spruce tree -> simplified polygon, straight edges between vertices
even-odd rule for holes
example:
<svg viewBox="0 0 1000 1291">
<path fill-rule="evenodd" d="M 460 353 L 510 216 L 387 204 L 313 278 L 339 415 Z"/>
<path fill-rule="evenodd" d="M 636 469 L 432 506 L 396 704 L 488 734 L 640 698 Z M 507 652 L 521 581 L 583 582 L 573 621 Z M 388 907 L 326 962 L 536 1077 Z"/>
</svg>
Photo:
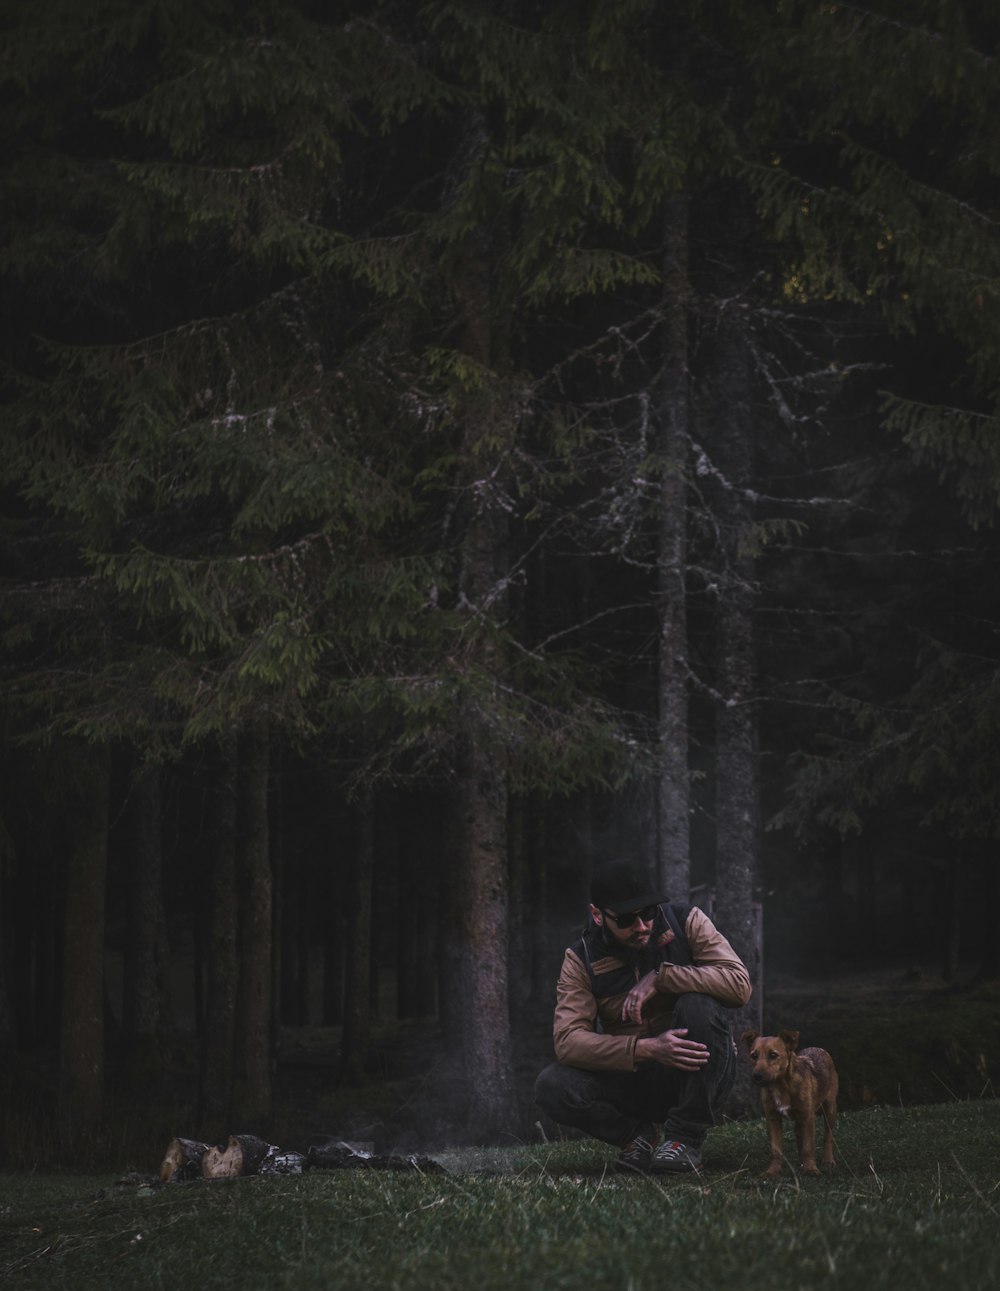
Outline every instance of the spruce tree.
<svg viewBox="0 0 1000 1291">
<path fill-rule="evenodd" d="M 308 6 L 286 3 L 178 13 L 175 23 L 123 4 L 67 7 L 57 41 L 37 13 L 13 22 L 7 75 L 17 120 L 7 262 L 24 330 L 8 346 L 12 380 L 4 479 L 22 508 L 5 605 L 13 625 L 7 666 L 21 731 L 128 740 L 153 759 L 236 730 L 316 744 L 356 792 L 380 776 L 452 777 L 489 797 L 465 799 L 471 841 L 462 880 L 479 896 L 472 856 L 489 864 L 494 901 L 469 945 L 503 964 L 504 781 L 555 790 L 613 773 L 628 760 L 626 731 L 602 696 L 584 690 L 572 652 L 522 648 L 503 607 L 546 495 L 571 470 L 566 417 L 536 395 L 538 365 L 530 349 L 565 303 L 656 275 L 603 234 L 617 221 L 619 184 L 608 161 L 607 85 L 585 28 L 564 46 L 533 13 L 489 15 L 475 5 L 382 6 L 317 17 Z M 492 1024 L 486 1069 L 470 1051 L 477 1089 L 501 1091 L 492 1108 L 469 1108 L 480 1133 L 497 1134 L 510 1120 L 505 984 L 498 966 L 486 1009 L 465 1012 Z M 260 1037 L 268 1030 L 243 1011 L 242 1034 Z M 266 1115 L 261 1081 L 243 1101 Z M 463 144 L 470 120 L 483 123 L 471 153 Z M 569 74 L 582 56 L 587 76 Z"/>
<path fill-rule="evenodd" d="M 867 674 L 859 684 L 838 687 L 834 701 L 844 718 L 826 751 L 801 762 L 794 802 L 781 819 L 814 819 L 818 810 L 840 830 L 861 825 L 874 805 L 918 801 L 925 831 L 944 826 L 954 839 L 995 838 L 995 804 L 988 770 L 997 728 L 997 656 L 981 630 L 996 622 L 997 606 L 985 587 L 967 585 L 961 572 L 968 559 L 990 565 L 998 494 L 996 371 L 999 339 L 992 288 L 999 257 L 992 194 L 998 159 L 996 133 L 995 18 L 972 6 L 949 5 L 869 6 L 864 12 L 803 6 L 786 32 L 786 59 L 771 64 L 770 76 L 789 78 L 801 125 L 800 140 L 748 174 L 762 205 L 797 256 L 789 288 L 804 298 L 833 298 L 880 317 L 896 338 L 881 395 L 882 428 L 913 455 L 911 486 L 932 487 L 933 475 L 957 498 L 968 524 L 964 536 L 939 506 L 910 542 L 935 562 L 934 550 L 965 549 L 965 557 L 950 562 L 952 611 L 926 618 L 935 583 L 924 578 L 904 614 L 888 605 L 868 622 Z M 888 694 L 869 683 L 891 660 L 895 675 Z M 990 896 L 993 929 L 999 920 L 995 895 Z"/>
</svg>

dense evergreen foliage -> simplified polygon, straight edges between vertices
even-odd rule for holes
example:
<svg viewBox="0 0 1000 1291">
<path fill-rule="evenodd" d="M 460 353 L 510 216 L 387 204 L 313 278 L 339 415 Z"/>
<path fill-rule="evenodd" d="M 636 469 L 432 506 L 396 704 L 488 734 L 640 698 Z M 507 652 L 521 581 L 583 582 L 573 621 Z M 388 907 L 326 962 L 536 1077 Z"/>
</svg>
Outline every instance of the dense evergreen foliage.
<svg viewBox="0 0 1000 1291">
<path fill-rule="evenodd" d="M 794 3 L 350 2 L 328 9 L 299 0 L 47 3 L 4 6 L 3 365 L 2 715 L 9 799 L 2 826 L 0 1046 L 10 1065 L 58 1041 L 61 1111 L 88 1125 L 100 1116 L 105 1041 L 137 1088 L 175 1029 L 165 968 L 193 945 L 200 1118 L 214 1127 L 234 1108 L 264 1124 L 279 1024 L 344 1023 L 340 1079 L 365 1078 L 371 1004 L 386 969 L 397 969 L 399 1014 L 435 1016 L 466 1064 L 457 1124 L 483 1140 L 518 1122 L 509 1023 L 551 993 L 549 941 L 577 918 L 593 854 L 635 848 L 673 885 L 716 884 L 719 919 L 749 958 L 760 891 L 817 957 L 834 933 L 805 903 L 821 891 L 857 908 L 837 929 L 841 944 L 865 945 L 875 900 L 908 892 L 914 940 L 935 926 L 912 893 L 947 874 L 951 912 L 936 951 L 952 972 L 960 952 L 990 971 L 1000 901 L 996 862 L 997 600 L 991 575 L 1000 462 L 997 440 L 996 23 L 961 3 L 851 6 Z M 121 1024 L 104 1006 L 104 949 L 124 958 Z M 983 929 L 962 923 L 961 878 L 990 914 Z M 915 946 L 894 929 L 887 953 Z"/>
</svg>

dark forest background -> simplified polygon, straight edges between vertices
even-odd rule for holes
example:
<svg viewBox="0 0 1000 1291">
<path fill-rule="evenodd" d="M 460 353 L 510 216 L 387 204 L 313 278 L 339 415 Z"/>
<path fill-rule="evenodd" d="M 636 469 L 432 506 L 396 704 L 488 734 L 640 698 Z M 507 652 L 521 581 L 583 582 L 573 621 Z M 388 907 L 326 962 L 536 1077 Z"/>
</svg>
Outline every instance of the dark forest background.
<svg viewBox="0 0 1000 1291">
<path fill-rule="evenodd" d="M 169 1073 L 187 1073 L 172 1133 L 267 1130 L 280 1063 L 319 1028 L 336 1028 L 328 1084 L 362 1091 L 379 1077 L 373 1027 L 437 1035 L 457 1064 L 451 1131 L 487 1143 L 530 1121 L 511 1058 L 521 1026 L 547 1016 L 562 949 L 582 919 L 593 861 L 630 851 L 672 895 L 695 890 L 755 972 L 758 1007 L 771 980 L 904 963 L 956 985 L 997 976 L 1000 595 L 997 543 L 1000 311 L 998 18 L 991 6 L 917 0 L 866 3 L 398 0 L 3 0 L 0 105 L 3 112 L 0 943 L 0 1064 L 12 1114 L 50 1126 L 57 1153 L 94 1139 L 125 1104 L 149 1116 Z"/>
</svg>

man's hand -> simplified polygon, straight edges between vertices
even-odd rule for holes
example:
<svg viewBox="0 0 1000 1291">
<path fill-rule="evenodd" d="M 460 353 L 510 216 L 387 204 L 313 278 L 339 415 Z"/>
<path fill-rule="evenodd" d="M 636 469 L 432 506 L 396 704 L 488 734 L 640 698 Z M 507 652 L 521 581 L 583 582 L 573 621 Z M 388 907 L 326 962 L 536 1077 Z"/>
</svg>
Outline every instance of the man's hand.
<svg viewBox="0 0 1000 1291">
<path fill-rule="evenodd" d="M 654 1060 L 666 1066 L 688 1071 L 696 1071 L 703 1067 L 709 1059 L 709 1049 L 700 1042 L 687 1040 L 688 1028 L 672 1028 L 652 1037 L 643 1037 L 638 1040 L 635 1047 L 635 1061 Z"/>
<path fill-rule="evenodd" d="M 651 971 L 640 979 L 625 998 L 622 1009 L 622 1021 L 636 1023 L 640 1021 L 643 1007 L 648 1000 L 655 992 L 656 971 Z"/>
</svg>

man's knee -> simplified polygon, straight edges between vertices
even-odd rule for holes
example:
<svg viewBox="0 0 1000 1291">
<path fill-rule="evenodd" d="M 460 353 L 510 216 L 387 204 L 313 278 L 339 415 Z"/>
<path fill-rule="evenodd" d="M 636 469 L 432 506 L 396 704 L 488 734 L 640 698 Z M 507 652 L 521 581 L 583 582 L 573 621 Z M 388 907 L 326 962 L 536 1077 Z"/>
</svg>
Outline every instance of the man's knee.
<svg viewBox="0 0 1000 1291">
<path fill-rule="evenodd" d="M 674 1004 L 671 1019 L 671 1027 L 683 1027 L 688 1029 L 689 1033 L 696 1032 L 710 1033 L 720 1027 L 728 1032 L 730 1023 L 727 1010 L 713 997 L 703 993 L 689 992 L 678 996 Z"/>
<path fill-rule="evenodd" d="M 551 1115 L 566 1104 L 566 1084 L 563 1074 L 564 1069 L 558 1064 L 551 1064 L 538 1075 L 534 1088 L 534 1101 L 544 1111 Z"/>
</svg>

